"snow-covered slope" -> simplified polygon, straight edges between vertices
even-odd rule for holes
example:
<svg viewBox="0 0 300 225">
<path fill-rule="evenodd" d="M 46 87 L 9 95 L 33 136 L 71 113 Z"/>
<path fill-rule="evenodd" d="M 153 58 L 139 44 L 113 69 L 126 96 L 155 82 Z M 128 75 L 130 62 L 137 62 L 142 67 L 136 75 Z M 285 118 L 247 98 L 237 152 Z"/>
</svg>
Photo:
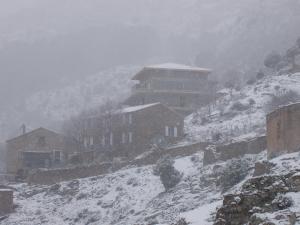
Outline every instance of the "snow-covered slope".
<svg viewBox="0 0 300 225">
<path fill-rule="evenodd" d="M 205 107 L 190 116 L 186 120 L 186 131 L 192 139 L 207 141 L 207 140 L 211 141 L 217 134 L 221 134 L 221 141 L 230 141 L 236 139 L 243 139 L 265 134 L 266 120 L 266 115 L 269 111 L 268 103 L 270 102 L 273 96 L 282 96 L 291 91 L 300 94 L 300 73 L 296 73 L 298 74 L 265 77 L 254 84 L 243 87 L 240 91 L 236 91 L 224 90 L 220 92 L 227 94 L 217 101 L 215 105 L 209 107 Z M 289 102 L 284 103 L 289 105 Z"/>
<path fill-rule="evenodd" d="M 199 224 L 203 225 L 212 224 L 212 217 L 211 213 L 215 213 L 215 207 L 221 204 L 222 195 L 220 189 L 215 183 L 215 167 L 222 168 L 226 165 L 225 161 L 204 167 L 202 165 L 202 153 L 198 153 L 191 156 L 176 159 L 174 164 L 176 169 L 183 173 L 183 177 L 180 183 L 174 188 L 166 192 L 161 183 L 159 177 L 153 175 L 153 166 L 137 167 L 126 168 L 111 174 L 66 182 L 51 186 L 31 186 L 24 184 L 14 185 L 15 190 L 15 202 L 17 205 L 16 212 L 10 215 L 8 219 L 4 220 L 0 224 L 10 225 L 14 224 L 23 225 L 36 225 L 41 223 L 50 225 L 55 224 L 67 225 L 72 224 L 92 224 L 121 225 L 136 224 L 140 225 L 159 224 L 170 224 L 176 221 L 180 218 L 185 217 L 194 224 Z M 264 158 L 265 154 L 255 156 L 248 155 L 244 159 L 253 165 L 256 160 Z M 200 212 L 199 216 L 194 214 Z"/>
</svg>

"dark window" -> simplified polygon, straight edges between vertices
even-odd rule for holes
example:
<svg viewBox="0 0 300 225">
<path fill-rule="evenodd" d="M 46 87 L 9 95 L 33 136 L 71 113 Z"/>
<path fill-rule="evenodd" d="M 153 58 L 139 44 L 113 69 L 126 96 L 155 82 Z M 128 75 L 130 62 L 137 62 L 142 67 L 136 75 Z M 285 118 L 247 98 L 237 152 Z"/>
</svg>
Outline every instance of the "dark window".
<svg viewBox="0 0 300 225">
<path fill-rule="evenodd" d="M 179 102 L 180 106 L 180 107 L 184 107 L 185 105 L 185 97 L 184 96 L 180 96 Z"/>
<path fill-rule="evenodd" d="M 44 147 L 46 144 L 46 138 L 43 136 L 42 136 L 38 138 L 38 145 L 42 147 Z"/>
<path fill-rule="evenodd" d="M 60 163 L 61 161 L 61 151 L 54 151 L 54 162 L 56 163 Z"/>
</svg>

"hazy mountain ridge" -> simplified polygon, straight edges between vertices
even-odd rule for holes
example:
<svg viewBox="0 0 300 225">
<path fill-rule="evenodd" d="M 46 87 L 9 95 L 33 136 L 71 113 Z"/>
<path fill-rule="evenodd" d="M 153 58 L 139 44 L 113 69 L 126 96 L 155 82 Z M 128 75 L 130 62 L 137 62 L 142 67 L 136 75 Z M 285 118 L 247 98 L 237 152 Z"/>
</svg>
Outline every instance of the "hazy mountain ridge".
<svg viewBox="0 0 300 225">
<path fill-rule="evenodd" d="M 139 68 L 135 66 L 128 66 L 126 67 L 120 67 L 95 74 L 79 81 L 70 82 L 68 86 L 54 90 L 37 92 L 26 99 L 24 104 L 8 107 L 0 115 L 0 136 L 3 141 L 7 138 L 21 133 L 20 127 L 24 122 L 29 129 L 45 126 L 56 130 L 60 128 L 64 120 L 76 115 L 83 111 L 95 108 L 109 100 L 116 101 L 123 101 L 130 93 L 130 89 L 132 85 L 130 78 Z"/>
</svg>

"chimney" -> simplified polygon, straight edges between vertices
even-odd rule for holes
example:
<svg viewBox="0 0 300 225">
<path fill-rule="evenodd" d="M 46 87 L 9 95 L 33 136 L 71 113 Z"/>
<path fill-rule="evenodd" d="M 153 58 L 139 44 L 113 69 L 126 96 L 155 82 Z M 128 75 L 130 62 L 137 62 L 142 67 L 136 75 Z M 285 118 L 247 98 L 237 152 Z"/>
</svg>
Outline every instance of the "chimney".
<svg viewBox="0 0 300 225">
<path fill-rule="evenodd" d="M 21 125 L 22 134 L 23 136 L 26 132 L 26 125 L 24 124 Z"/>
</svg>

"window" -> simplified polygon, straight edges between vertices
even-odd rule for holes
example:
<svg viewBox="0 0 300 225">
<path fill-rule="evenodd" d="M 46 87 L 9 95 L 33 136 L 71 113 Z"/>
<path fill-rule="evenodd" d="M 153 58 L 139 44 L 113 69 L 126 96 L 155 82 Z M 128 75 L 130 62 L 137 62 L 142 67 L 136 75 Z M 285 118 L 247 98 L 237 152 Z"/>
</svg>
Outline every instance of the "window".
<svg viewBox="0 0 300 225">
<path fill-rule="evenodd" d="M 102 139 L 101 143 L 102 141 L 102 143 L 103 148 L 106 144 L 105 140 L 105 136 L 103 134 Z"/>
<path fill-rule="evenodd" d="M 174 130 L 174 137 L 178 137 L 178 129 L 175 125 Z"/>
<path fill-rule="evenodd" d="M 168 138 L 169 134 L 169 127 L 167 125 L 165 128 L 165 136 L 167 136 Z"/>
<path fill-rule="evenodd" d="M 110 144 L 112 147 L 113 143 L 113 133 L 110 133 Z"/>
<path fill-rule="evenodd" d="M 55 163 L 60 163 L 62 158 L 62 156 L 61 151 L 55 150 L 53 152 L 53 158 Z"/>
<path fill-rule="evenodd" d="M 122 117 L 122 123 L 125 124 L 126 124 L 126 114 L 123 114 Z"/>
<path fill-rule="evenodd" d="M 179 102 L 180 106 L 180 107 L 184 107 L 185 105 L 185 97 L 184 96 L 180 96 Z"/>
<path fill-rule="evenodd" d="M 132 114 L 129 114 L 128 117 L 129 124 L 132 124 Z"/>
<path fill-rule="evenodd" d="M 169 127 L 169 132 L 168 132 L 170 137 L 173 137 L 174 135 L 174 129 L 171 127 Z"/>
<path fill-rule="evenodd" d="M 94 145 L 94 138 L 91 136 L 89 139 L 89 144 L 90 146 Z"/>
<path fill-rule="evenodd" d="M 133 143 L 132 142 L 133 138 L 132 140 L 133 136 L 133 133 L 131 132 L 130 131 L 128 135 L 129 143 Z"/>
<path fill-rule="evenodd" d="M 38 145 L 42 147 L 44 147 L 46 144 L 46 138 L 43 136 L 42 136 L 38 138 Z"/>
<path fill-rule="evenodd" d="M 88 147 L 88 138 L 86 137 L 84 137 L 83 144 L 84 142 L 84 147 Z"/>
<path fill-rule="evenodd" d="M 122 136 L 122 143 L 125 144 L 126 142 L 126 135 L 123 131 Z"/>
</svg>

